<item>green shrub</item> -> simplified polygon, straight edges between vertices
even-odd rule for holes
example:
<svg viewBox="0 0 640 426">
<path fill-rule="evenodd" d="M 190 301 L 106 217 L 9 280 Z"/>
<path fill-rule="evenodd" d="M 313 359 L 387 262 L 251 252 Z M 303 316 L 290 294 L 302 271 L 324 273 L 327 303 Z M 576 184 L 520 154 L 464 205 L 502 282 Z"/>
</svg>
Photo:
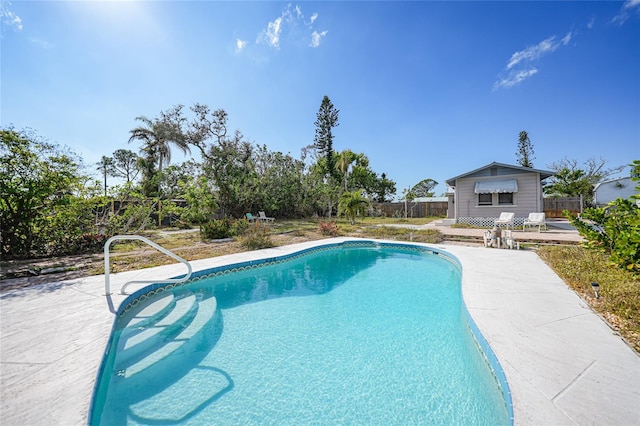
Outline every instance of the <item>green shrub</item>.
<svg viewBox="0 0 640 426">
<path fill-rule="evenodd" d="M 270 229 L 269 227 L 260 223 L 255 223 L 246 230 L 243 237 L 240 238 L 240 242 L 243 247 L 250 250 L 254 250 L 273 247 L 274 245 L 273 241 L 271 240 Z"/>
<path fill-rule="evenodd" d="M 234 236 L 240 236 L 244 234 L 249 228 L 250 224 L 248 220 L 245 218 L 241 218 L 243 219 L 238 219 L 233 221 L 231 225 L 231 235 Z"/>
<path fill-rule="evenodd" d="M 330 236 L 334 237 L 338 235 L 338 227 L 336 223 L 337 222 L 324 221 L 320 221 L 318 224 L 318 231 L 319 231 L 321 235 Z"/>
<path fill-rule="evenodd" d="M 98 253 L 104 249 L 104 245 L 110 235 L 104 235 L 97 233 L 83 233 L 85 234 L 75 235 L 58 236 L 50 241 L 42 252 L 35 254 L 42 256 L 56 256 Z"/>
<path fill-rule="evenodd" d="M 232 235 L 231 231 L 232 227 L 232 223 L 230 219 L 224 217 L 223 219 L 206 222 L 200 225 L 200 233 L 203 240 L 219 239 L 230 238 Z"/>
<path fill-rule="evenodd" d="M 611 202 L 606 207 L 586 209 L 580 218 L 565 210 L 564 215 L 569 219 L 571 223 L 587 241 L 585 246 L 605 253 L 609 256 L 611 261 L 620 267 L 628 270 L 635 274 L 640 274 L 640 208 L 631 201 L 620 198 Z"/>
</svg>

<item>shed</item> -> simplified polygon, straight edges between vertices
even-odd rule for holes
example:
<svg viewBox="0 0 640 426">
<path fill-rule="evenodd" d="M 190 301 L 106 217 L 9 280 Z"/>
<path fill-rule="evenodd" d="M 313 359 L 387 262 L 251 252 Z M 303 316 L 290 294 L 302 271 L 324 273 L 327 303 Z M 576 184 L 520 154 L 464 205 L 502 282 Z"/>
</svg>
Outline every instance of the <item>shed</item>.
<svg viewBox="0 0 640 426">
<path fill-rule="evenodd" d="M 446 184 L 454 191 L 453 203 L 454 217 L 457 223 L 468 223 L 483 226 L 490 226 L 501 212 L 515 212 L 515 225 L 521 225 L 531 212 L 544 212 L 542 182 L 555 174 L 549 171 L 494 162 L 489 164 L 446 180 Z"/>
<path fill-rule="evenodd" d="M 630 177 L 625 177 L 604 181 L 597 184 L 594 188 L 594 202 L 598 207 L 603 206 L 616 199 L 619 198 L 629 199 L 632 195 L 636 194 L 635 184 Z"/>
</svg>

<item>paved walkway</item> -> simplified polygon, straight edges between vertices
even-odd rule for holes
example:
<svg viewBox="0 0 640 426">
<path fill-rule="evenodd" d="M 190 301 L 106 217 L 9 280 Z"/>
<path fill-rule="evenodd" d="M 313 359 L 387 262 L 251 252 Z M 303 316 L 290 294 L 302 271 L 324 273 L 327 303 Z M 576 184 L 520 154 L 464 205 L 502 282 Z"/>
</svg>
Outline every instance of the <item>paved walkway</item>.
<svg viewBox="0 0 640 426">
<path fill-rule="evenodd" d="M 532 252 L 446 245 L 436 245 L 458 257 L 463 265 L 463 292 L 466 305 L 501 362 L 511 387 L 516 425 L 588 425 L 592 424 L 625 425 L 640 424 L 640 358 L 572 291 Z M 115 295 L 108 300 L 104 295 L 104 275 L 50 283 L 0 294 L 0 425 L 62 425 L 85 424 L 96 375 L 113 321 L 113 308 L 123 300 L 123 296 Z M 191 262 L 195 270 L 262 257 L 275 257 L 326 242 L 326 240 Z M 113 289 L 131 279 L 159 279 L 184 273 L 184 265 L 178 264 L 112 275 Z"/>
</svg>

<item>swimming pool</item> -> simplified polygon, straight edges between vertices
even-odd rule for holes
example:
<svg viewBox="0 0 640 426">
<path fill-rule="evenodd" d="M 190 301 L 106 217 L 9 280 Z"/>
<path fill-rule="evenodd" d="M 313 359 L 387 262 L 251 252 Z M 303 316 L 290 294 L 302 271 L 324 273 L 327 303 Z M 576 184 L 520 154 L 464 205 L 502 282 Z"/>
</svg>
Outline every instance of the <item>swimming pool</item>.
<svg viewBox="0 0 640 426">
<path fill-rule="evenodd" d="M 511 424 L 512 410 L 507 383 L 495 357 L 469 317 L 461 296 L 461 267 L 455 258 L 438 250 L 419 246 L 362 241 L 327 245 L 279 258 L 267 259 L 198 272 L 195 279 L 184 285 L 153 285 L 131 295 L 120 307 L 98 379 L 90 413 L 90 424 L 409 424 Z"/>
</svg>

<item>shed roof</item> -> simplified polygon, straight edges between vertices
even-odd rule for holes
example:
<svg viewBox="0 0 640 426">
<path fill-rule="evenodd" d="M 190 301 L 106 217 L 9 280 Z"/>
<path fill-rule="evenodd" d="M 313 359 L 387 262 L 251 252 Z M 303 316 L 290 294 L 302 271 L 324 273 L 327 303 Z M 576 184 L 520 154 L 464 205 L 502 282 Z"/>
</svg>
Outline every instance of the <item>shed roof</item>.
<svg viewBox="0 0 640 426">
<path fill-rule="evenodd" d="M 449 186 L 455 186 L 455 180 L 466 177 L 474 174 L 480 171 L 494 167 L 498 167 L 507 168 L 519 171 L 527 172 L 540 173 L 540 179 L 543 180 L 555 174 L 554 172 L 545 170 L 537 169 L 526 167 L 518 166 L 495 162 L 491 163 L 471 171 L 454 177 L 446 180 L 446 184 Z"/>
</svg>

